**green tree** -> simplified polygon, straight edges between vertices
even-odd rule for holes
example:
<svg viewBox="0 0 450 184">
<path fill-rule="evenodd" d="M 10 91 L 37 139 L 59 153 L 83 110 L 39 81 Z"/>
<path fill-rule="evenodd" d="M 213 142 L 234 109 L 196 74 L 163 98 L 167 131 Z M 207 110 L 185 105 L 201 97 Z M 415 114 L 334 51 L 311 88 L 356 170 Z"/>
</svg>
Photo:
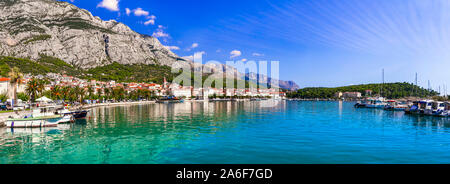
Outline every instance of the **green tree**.
<svg viewBox="0 0 450 184">
<path fill-rule="evenodd" d="M 87 88 L 87 91 L 89 100 L 92 100 L 92 98 L 94 94 L 95 90 L 94 90 L 93 86 L 89 85 Z"/>
<path fill-rule="evenodd" d="M 17 103 L 17 84 L 23 79 L 23 75 L 17 67 L 13 67 L 11 71 L 8 73 L 10 80 L 10 82 L 13 87 L 13 95 L 14 103 Z"/>
<path fill-rule="evenodd" d="M 44 81 L 43 81 L 39 79 L 33 78 L 27 83 L 25 91 L 28 96 L 30 97 L 31 101 L 31 102 L 35 102 L 37 96 L 43 92 L 44 90 Z"/>
<path fill-rule="evenodd" d="M 0 94 L 0 101 L 2 102 L 6 102 L 8 98 L 6 94 Z"/>
<path fill-rule="evenodd" d="M 51 90 L 51 97 L 56 100 L 60 100 L 64 99 L 64 97 L 63 90 L 61 86 L 55 85 L 57 86 L 54 86 Z"/>
<path fill-rule="evenodd" d="M 24 93 L 21 92 L 21 93 L 16 94 L 18 95 L 18 99 L 22 100 L 24 102 L 30 101 L 28 100 L 30 99 L 29 96 Z"/>
</svg>

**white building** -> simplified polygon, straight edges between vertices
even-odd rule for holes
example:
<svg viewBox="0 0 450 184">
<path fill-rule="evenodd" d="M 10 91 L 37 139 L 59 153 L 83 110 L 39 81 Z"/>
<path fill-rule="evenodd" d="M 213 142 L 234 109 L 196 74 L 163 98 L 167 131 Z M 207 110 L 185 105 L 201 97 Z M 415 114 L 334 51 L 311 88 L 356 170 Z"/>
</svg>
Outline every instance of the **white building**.
<svg viewBox="0 0 450 184">
<path fill-rule="evenodd" d="M 8 93 L 8 89 L 10 85 L 10 79 L 8 78 L 0 78 L 0 94 L 6 94 Z"/>
</svg>

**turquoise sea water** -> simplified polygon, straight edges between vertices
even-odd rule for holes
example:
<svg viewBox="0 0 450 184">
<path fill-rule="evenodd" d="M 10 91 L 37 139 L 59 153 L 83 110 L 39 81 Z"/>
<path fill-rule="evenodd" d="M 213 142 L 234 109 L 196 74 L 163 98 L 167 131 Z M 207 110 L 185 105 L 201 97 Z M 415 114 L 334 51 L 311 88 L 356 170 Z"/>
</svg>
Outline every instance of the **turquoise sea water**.
<svg viewBox="0 0 450 184">
<path fill-rule="evenodd" d="M 156 104 L 116 107 L 105 107 L 94 109 L 88 114 L 89 118 L 70 125 L 62 125 L 56 128 L 40 129 L 14 129 L 0 128 L 0 163 L 55 163 L 59 164 L 98 163 L 118 164 L 127 163 L 135 164 L 146 163 L 204 164 L 217 163 L 267 164 L 327 163 L 331 164 L 342 163 L 450 163 L 450 118 L 419 117 L 406 115 L 402 112 L 393 112 L 370 109 L 355 109 L 351 102 L 281 102 L 274 107 L 267 107 L 268 100 L 262 102 L 229 102 L 168 104 Z"/>
</svg>

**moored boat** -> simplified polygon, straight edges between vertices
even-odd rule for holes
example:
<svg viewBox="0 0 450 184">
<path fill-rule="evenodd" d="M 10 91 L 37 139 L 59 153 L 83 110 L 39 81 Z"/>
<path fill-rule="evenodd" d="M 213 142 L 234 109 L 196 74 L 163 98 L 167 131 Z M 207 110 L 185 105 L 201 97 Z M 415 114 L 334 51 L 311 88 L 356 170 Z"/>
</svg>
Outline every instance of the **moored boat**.
<svg viewBox="0 0 450 184">
<path fill-rule="evenodd" d="M 408 106 L 406 103 L 395 101 L 397 100 L 389 100 L 388 99 L 387 104 L 384 108 L 384 110 L 393 111 L 406 111 L 404 110 L 408 108 Z"/>
<path fill-rule="evenodd" d="M 428 113 L 426 112 L 432 112 L 432 108 L 433 100 L 423 100 L 419 101 L 415 101 L 411 107 L 406 109 L 405 111 L 407 114 L 424 115 Z M 432 114 L 430 113 L 429 113 L 430 115 Z"/>
<path fill-rule="evenodd" d="M 71 122 L 75 121 L 75 119 L 81 119 L 86 118 L 87 114 L 90 111 L 86 110 L 81 110 L 71 111 L 68 106 L 65 106 L 64 108 L 58 111 L 58 113 L 71 118 Z"/>
<path fill-rule="evenodd" d="M 449 117 L 450 115 L 450 102 L 443 102 L 439 103 L 439 102 L 434 105 L 433 106 L 433 110 L 436 106 L 436 108 L 433 112 L 433 115 L 436 116 L 445 117 Z"/>
<path fill-rule="evenodd" d="M 387 104 L 384 98 L 383 97 L 380 97 L 376 98 L 369 98 L 364 101 L 360 103 L 356 103 L 354 106 L 354 107 L 359 108 L 384 108 Z"/>
<path fill-rule="evenodd" d="M 156 100 L 156 103 L 182 103 L 185 101 L 182 99 L 178 98 L 174 96 L 166 96 L 161 98 L 160 98 Z"/>
<path fill-rule="evenodd" d="M 26 116 L 22 118 L 8 118 L 5 123 L 7 128 L 28 128 L 47 127 L 53 127 L 57 126 L 59 122 L 62 118 L 62 116 L 58 115 L 52 115 L 54 116 L 34 117 L 28 117 Z"/>
</svg>

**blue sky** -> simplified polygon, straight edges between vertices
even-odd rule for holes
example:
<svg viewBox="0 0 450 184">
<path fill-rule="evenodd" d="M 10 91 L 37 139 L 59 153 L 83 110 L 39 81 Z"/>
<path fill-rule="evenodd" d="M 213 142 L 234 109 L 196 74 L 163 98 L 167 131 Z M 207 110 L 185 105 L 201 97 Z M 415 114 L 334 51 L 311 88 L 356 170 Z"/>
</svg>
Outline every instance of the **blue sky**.
<svg viewBox="0 0 450 184">
<path fill-rule="evenodd" d="M 232 59 L 280 61 L 280 79 L 296 81 L 301 87 L 314 86 L 339 86 L 353 84 L 381 82 L 381 72 L 384 67 L 386 82 L 414 82 L 415 71 L 419 73 L 419 85 L 426 87 L 430 79 L 433 89 L 450 83 L 450 1 L 442 0 L 425 1 L 421 0 L 272 0 L 262 0 L 137 0 L 67 0 L 81 8 L 86 9 L 105 20 L 113 19 L 126 24 L 139 33 L 157 36 L 165 46 L 171 46 L 173 52 L 181 56 L 190 56 L 197 52 L 204 53 L 203 60 L 215 60 L 224 62 L 230 60 L 232 53 L 237 54 Z"/>
</svg>

